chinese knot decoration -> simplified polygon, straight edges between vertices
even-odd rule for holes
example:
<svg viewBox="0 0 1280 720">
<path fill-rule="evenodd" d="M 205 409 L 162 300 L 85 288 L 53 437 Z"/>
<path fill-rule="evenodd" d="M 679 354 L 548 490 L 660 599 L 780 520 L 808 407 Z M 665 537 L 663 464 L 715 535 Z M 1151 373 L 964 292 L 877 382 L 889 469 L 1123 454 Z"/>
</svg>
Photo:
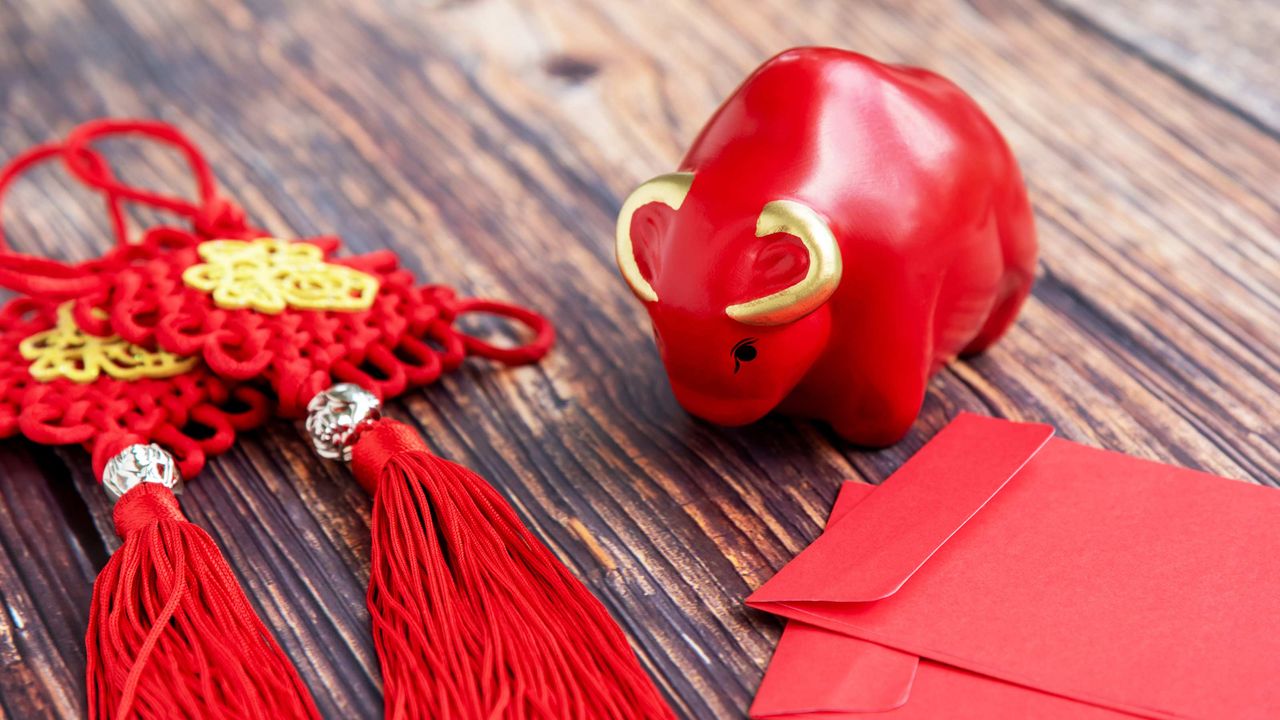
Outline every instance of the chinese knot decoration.
<svg viewBox="0 0 1280 720">
<path fill-rule="evenodd" d="M 207 456 L 227 451 L 237 433 L 259 426 L 270 417 L 271 400 L 260 388 L 219 377 L 197 358 L 127 341 L 109 328 L 106 309 L 96 304 L 127 267 L 151 261 L 156 248 L 122 243 L 98 259 L 75 265 L 18 255 L 7 248 L 0 227 L 0 285 L 21 294 L 0 306 L 0 437 L 20 434 L 42 444 L 83 444 L 92 449 L 95 467 L 100 477 L 107 461 L 131 444 L 159 443 L 175 456 L 178 468 L 189 478 L 199 471 Z M 0 172 L 0 197 L 23 172 L 39 163 L 62 157 L 62 145 L 43 145 L 17 157 Z M 107 211 L 119 233 L 124 231 L 119 198 L 107 194 Z M 105 163 L 94 154 L 84 161 L 100 172 L 108 172 Z"/>
<path fill-rule="evenodd" d="M 626 198 L 616 224 L 616 257 L 622 275 L 648 311 L 675 398 L 692 414 L 725 425 L 746 425 L 773 411 L 825 420 L 848 441 L 875 446 L 894 443 L 910 428 L 920 408 L 929 378 L 956 355 L 977 353 L 995 342 L 1012 324 L 1032 285 L 1037 249 L 1030 206 L 1018 167 L 1003 137 L 974 101 L 948 80 L 922 69 L 882 64 L 864 56 L 833 48 L 798 48 L 776 55 L 748 77 L 704 126 L 676 171 L 647 181 Z"/>
<path fill-rule="evenodd" d="M 124 542 L 96 582 L 87 639 L 90 715 L 96 718 L 245 717 L 314 718 L 319 714 L 300 677 L 250 604 L 209 535 L 184 519 L 174 495 L 205 461 L 272 415 L 302 419 L 320 455 L 350 462 L 357 480 L 373 494 L 369 606 L 390 717 L 668 717 L 672 715 L 604 606 L 527 530 L 499 493 L 467 469 L 435 456 L 411 428 L 381 415 L 382 401 L 424 385 L 476 355 L 511 366 L 535 362 L 549 351 L 554 335 L 549 321 L 531 310 L 495 300 L 460 298 L 447 286 L 418 284 L 389 251 L 341 257 L 338 238 L 280 239 L 250 225 L 241 209 L 218 194 L 212 172 L 190 140 L 162 122 L 102 120 L 81 125 L 63 142 L 36 147 L 0 170 L 0 197 L 16 177 L 36 163 L 59 158 L 75 177 L 103 196 L 118 244 L 99 259 L 73 264 L 16 254 L 0 241 L 0 285 L 19 294 L 0 309 L 0 435 L 22 434 L 40 443 L 88 445 L 105 490 L 117 501 L 112 516 Z M 135 187 L 119 180 L 92 143 L 108 136 L 144 137 L 181 151 L 197 180 L 195 202 Z M 467 312 L 500 316 L 526 326 L 532 339 L 516 347 L 499 347 L 457 329 Z M 152 226 L 130 243 L 122 209 L 128 202 L 171 213 L 189 224 Z"/>
</svg>

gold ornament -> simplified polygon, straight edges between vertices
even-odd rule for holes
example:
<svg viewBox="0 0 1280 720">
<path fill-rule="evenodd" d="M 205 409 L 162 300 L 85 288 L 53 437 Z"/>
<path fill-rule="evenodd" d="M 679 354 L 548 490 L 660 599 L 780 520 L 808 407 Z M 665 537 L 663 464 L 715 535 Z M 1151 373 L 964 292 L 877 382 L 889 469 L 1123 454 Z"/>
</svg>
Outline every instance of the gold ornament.
<svg viewBox="0 0 1280 720">
<path fill-rule="evenodd" d="M 182 274 L 186 285 L 211 294 L 216 306 L 226 309 L 251 308 L 262 313 L 277 314 L 287 308 L 310 310 L 361 311 L 371 307 L 379 287 L 378 279 L 349 267 L 325 262 L 322 249 L 307 242 L 290 242 L 272 238 L 260 238 L 251 241 L 217 240 L 200 243 L 198 252 L 204 263 L 191 266 Z"/>
<path fill-rule="evenodd" d="M 20 342 L 19 351 L 24 358 L 32 361 L 28 371 L 37 381 L 44 382 L 65 378 L 77 383 L 90 383 L 104 373 L 113 378 L 128 381 L 146 378 L 166 378 L 186 372 L 195 366 L 199 359 L 192 357 L 188 358 L 162 351 L 151 351 L 115 336 L 100 337 L 85 333 L 77 325 L 72 315 L 72 303 L 65 303 L 57 309 L 57 321 L 54 328 L 31 335 Z"/>
</svg>

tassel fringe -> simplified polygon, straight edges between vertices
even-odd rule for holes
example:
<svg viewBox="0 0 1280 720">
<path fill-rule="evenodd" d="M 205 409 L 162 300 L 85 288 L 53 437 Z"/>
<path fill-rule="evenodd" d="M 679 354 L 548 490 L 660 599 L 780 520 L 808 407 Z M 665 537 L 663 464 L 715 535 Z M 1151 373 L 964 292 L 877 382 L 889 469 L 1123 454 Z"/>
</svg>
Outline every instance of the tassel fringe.
<svg viewBox="0 0 1280 720">
<path fill-rule="evenodd" d="M 142 484 L 127 492 L 117 503 L 112 517 L 124 544 L 111 558 L 95 582 L 87 637 L 89 714 L 91 718 L 195 719 L 240 718 L 275 720 L 319 717 L 316 707 L 294 668 L 250 605 L 229 566 L 208 534 L 185 519 L 172 492 L 157 484 Z"/>
<path fill-rule="evenodd" d="M 375 643 L 382 666 L 387 718 L 532 718 L 549 720 L 583 719 L 671 718 L 671 712 L 608 612 L 553 554 L 528 531 L 502 496 L 472 471 L 431 454 L 411 427 L 384 418 L 362 433 L 354 448 L 353 469 L 361 483 L 374 494 L 371 578 L 368 596 Z"/>
</svg>

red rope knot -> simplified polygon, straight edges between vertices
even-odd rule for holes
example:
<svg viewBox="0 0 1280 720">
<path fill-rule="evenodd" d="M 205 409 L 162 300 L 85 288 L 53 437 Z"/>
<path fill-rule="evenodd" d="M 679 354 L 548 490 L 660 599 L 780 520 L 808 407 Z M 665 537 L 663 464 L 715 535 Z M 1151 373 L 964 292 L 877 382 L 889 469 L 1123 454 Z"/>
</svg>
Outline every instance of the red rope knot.
<svg viewBox="0 0 1280 720">
<path fill-rule="evenodd" d="M 426 304 L 434 306 L 442 319 L 448 322 L 452 322 L 457 314 L 458 300 L 456 291 L 452 288 L 447 286 L 433 284 L 423 286 L 420 290 L 421 296 Z"/>
<path fill-rule="evenodd" d="M 127 539 L 130 535 L 163 521 L 185 522 L 176 497 L 167 487 L 154 483 L 143 483 L 125 493 L 116 504 L 113 513 L 113 519 L 118 535 L 123 539 Z"/>
<path fill-rule="evenodd" d="M 411 452 L 430 453 L 423 440 L 413 428 L 403 423 L 387 418 L 379 420 L 370 427 L 360 433 L 352 451 L 351 469 L 359 482 L 370 494 L 375 494 L 381 472 L 389 462 L 402 453 Z"/>
<path fill-rule="evenodd" d="M 243 209 L 223 197 L 215 195 L 203 205 L 193 219 L 193 227 L 200 236 L 208 238 L 240 238 L 248 233 L 247 217 Z"/>
</svg>

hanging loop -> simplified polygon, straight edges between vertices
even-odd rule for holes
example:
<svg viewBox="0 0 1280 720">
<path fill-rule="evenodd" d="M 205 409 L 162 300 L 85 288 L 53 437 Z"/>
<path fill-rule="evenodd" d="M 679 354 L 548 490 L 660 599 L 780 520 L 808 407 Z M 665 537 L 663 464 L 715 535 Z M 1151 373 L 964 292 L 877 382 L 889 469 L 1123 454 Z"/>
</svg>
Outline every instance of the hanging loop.
<svg viewBox="0 0 1280 720">
<path fill-rule="evenodd" d="M 173 127 L 158 121 L 119 119 L 101 119 L 84 123 L 73 130 L 66 139 L 66 165 L 81 181 L 104 192 L 129 200 L 193 218 L 216 199 L 216 183 L 210 167 L 192 141 Z M 92 143 L 97 140 L 130 135 L 142 136 L 172 147 L 180 152 L 188 162 L 197 186 L 198 201 L 193 203 L 179 196 L 167 195 L 127 184 L 119 180 L 102 165 L 86 162 L 85 158 L 90 156 Z"/>
<path fill-rule="evenodd" d="M 195 232 L 206 238 L 237 238 L 260 232 L 248 225 L 244 211 L 237 205 L 218 193 L 216 179 L 206 159 L 192 140 L 175 128 L 163 122 L 133 119 L 101 119 L 82 124 L 73 130 L 67 138 L 65 161 L 69 169 L 84 183 L 109 195 L 186 217 L 191 221 Z M 131 185 L 116 178 L 105 163 L 95 163 L 90 158 L 96 156 L 91 147 L 95 141 L 120 137 L 141 137 L 176 149 L 186 160 L 196 184 L 197 197 L 194 202 L 177 195 L 170 195 Z"/>
<path fill-rule="evenodd" d="M 0 170 L 0 286 L 19 293 L 55 299 L 64 299 L 82 296 L 98 288 L 102 284 L 89 265 L 74 265 L 57 260 L 14 252 L 8 244 L 3 227 L 3 205 L 8 191 L 21 176 L 36 166 L 53 159 L 67 157 L 69 151 L 63 143 L 46 143 L 32 148 L 14 158 Z M 127 232 L 120 198 L 115 192 L 103 191 L 108 216 L 118 244 L 126 242 Z M 79 163 L 101 177 L 110 178 L 112 174 L 110 168 L 103 158 L 90 150 L 76 150 Z"/>
</svg>

